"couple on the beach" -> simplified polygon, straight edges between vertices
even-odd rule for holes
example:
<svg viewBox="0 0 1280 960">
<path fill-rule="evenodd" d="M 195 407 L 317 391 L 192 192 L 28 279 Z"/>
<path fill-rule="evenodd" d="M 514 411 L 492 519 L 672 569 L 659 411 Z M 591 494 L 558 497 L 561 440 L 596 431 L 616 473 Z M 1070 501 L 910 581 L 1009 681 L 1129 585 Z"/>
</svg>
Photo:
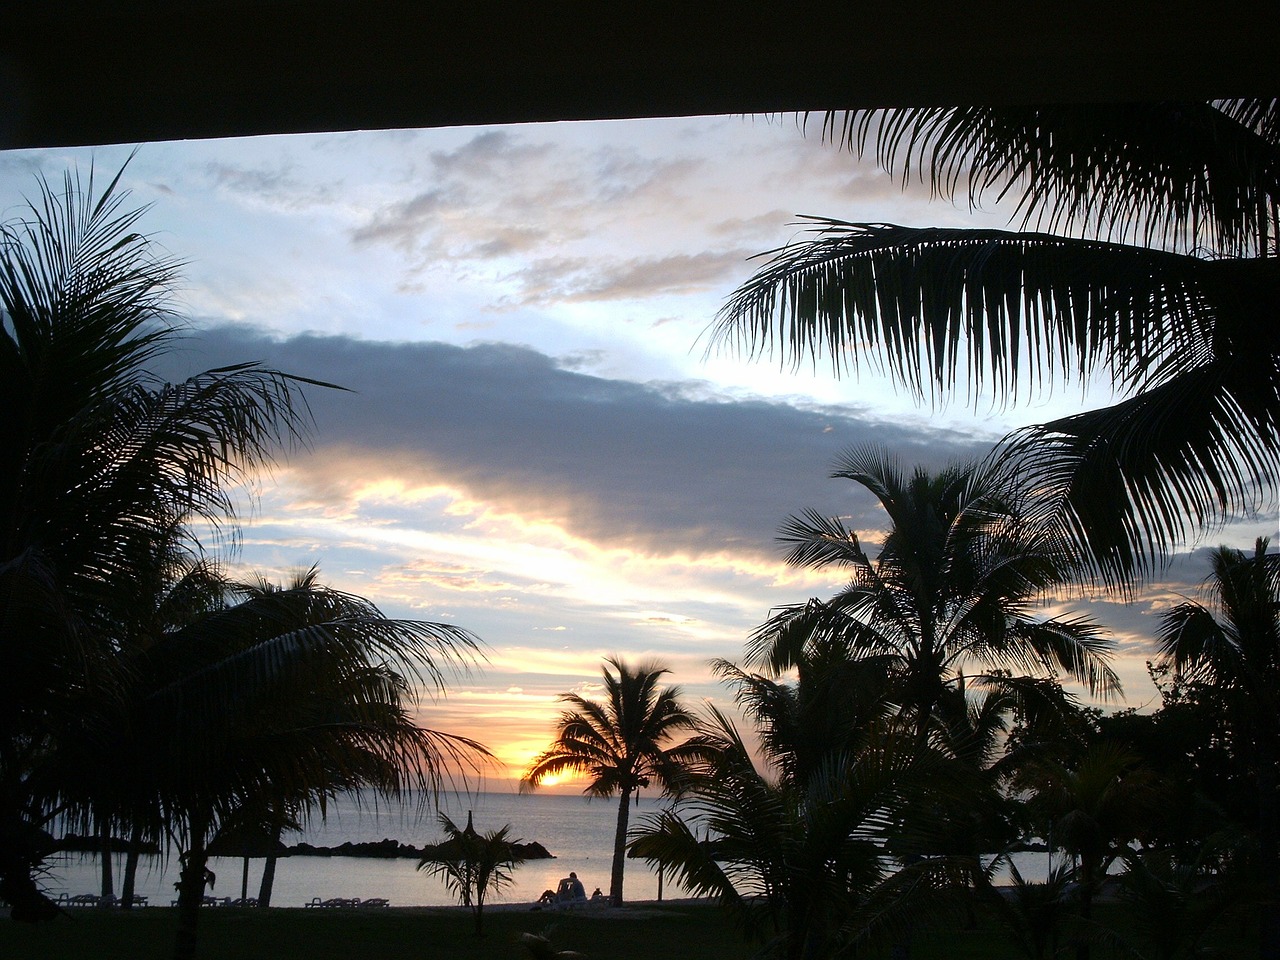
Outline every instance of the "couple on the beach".
<svg viewBox="0 0 1280 960">
<path fill-rule="evenodd" d="M 576 872 L 571 871 L 568 877 L 562 879 L 559 883 L 556 891 L 547 890 L 538 898 L 538 904 L 551 905 L 559 905 L 588 902 L 584 886 L 577 876 Z M 603 899 L 603 894 L 598 887 L 592 895 L 592 900 Z"/>
</svg>

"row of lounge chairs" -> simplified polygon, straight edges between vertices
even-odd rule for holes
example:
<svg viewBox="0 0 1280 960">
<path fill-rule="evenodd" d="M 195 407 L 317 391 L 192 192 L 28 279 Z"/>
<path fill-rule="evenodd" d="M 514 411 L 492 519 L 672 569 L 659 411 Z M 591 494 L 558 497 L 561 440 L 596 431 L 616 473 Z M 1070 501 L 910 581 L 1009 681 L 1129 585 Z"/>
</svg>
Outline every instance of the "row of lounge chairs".
<svg viewBox="0 0 1280 960">
<path fill-rule="evenodd" d="M 390 905 L 389 900 L 382 898 L 371 898 L 363 900 L 359 898 L 332 898 L 324 900 L 316 897 L 303 906 L 310 908 L 384 908 Z M 118 907 L 121 903 L 120 898 L 113 896 L 101 896 L 90 894 L 83 894 L 71 896 L 64 892 L 57 897 L 57 904 L 64 907 Z M 204 896 L 202 906 L 209 907 L 249 908 L 258 906 L 257 898 L 239 898 Z M 145 907 L 149 905 L 147 896 L 134 895 L 133 902 L 134 907 Z M 169 905 L 176 906 L 178 901 L 174 900 Z"/>
<path fill-rule="evenodd" d="M 83 894 L 72 896 L 62 892 L 56 900 L 57 905 L 68 907 L 119 907 L 122 902 L 120 898 L 113 896 L 101 896 L 90 894 Z M 201 905 L 207 907 L 256 907 L 258 903 L 257 898 L 221 898 L 205 896 Z M 134 894 L 133 907 L 145 907 L 150 904 L 147 896 Z M 169 906 L 177 906 L 178 900 L 171 900 Z"/>
<path fill-rule="evenodd" d="M 59 906 L 68 907 L 102 907 L 107 908 L 120 906 L 122 902 L 120 898 L 111 895 L 105 896 L 100 896 L 92 894 L 82 894 L 71 896 L 64 892 L 59 895 L 56 902 Z M 148 897 L 134 894 L 132 902 L 133 907 L 148 907 Z"/>
<path fill-rule="evenodd" d="M 389 900 L 382 898 L 371 898 L 363 900 L 359 898 L 335 898 L 323 899 L 316 897 L 303 906 L 310 908 L 382 908 L 389 907 Z"/>
</svg>

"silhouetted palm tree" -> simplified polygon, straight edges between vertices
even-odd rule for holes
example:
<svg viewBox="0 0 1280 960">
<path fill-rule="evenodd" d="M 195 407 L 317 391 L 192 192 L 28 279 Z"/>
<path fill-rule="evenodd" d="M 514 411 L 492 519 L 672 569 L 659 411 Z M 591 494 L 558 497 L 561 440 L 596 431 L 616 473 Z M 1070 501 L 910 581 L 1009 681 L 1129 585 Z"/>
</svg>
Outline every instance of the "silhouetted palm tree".
<svg viewBox="0 0 1280 960">
<path fill-rule="evenodd" d="M 780 539 L 793 546 L 787 562 L 814 567 L 833 565 L 849 570 L 850 582 L 832 598 L 783 608 L 755 632 L 748 645 L 748 660 L 780 672 L 797 664 L 816 643 L 841 645 L 851 658 L 873 658 L 892 680 L 891 697 L 921 740 L 946 729 L 938 710 L 950 692 L 964 683 L 964 670 L 975 667 L 1004 672 L 975 678 L 1014 692 L 1010 676 L 1063 674 L 1105 697 L 1119 692 L 1118 680 L 1106 661 L 1109 643 L 1098 628 L 1085 618 L 1039 616 L 1045 598 L 1071 576 L 1075 561 L 1052 528 L 1040 527 L 1021 516 L 1018 501 L 1000 472 L 965 463 L 931 474 L 919 468 L 906 477 L 894 458 L 874 446 L 850 450 L 838 462 L 833 477 L 851 479 L 875 495 L 891 524 L 875 560 L 867 555 L 858 536 L 838 518 L 826 518 L 812 510 L 785 523 Z"/>
<path fill-rule="evenodd" d="M 1154 960 L 1177 960 L 1205 956 L 1205 943 L 1214 927 L 1227 913 L 1245 901 L 1245 887 L 1209 869 L 1209 862 L 1224 852 L 1214 837 L 1202 844 L 1195 858 L 1183 862 L 1172 851 L 1156 849 L 1123 854 L 1127 869 L 1119 878 L 1118 898 L 1124 906 L 1128 929 L 1137 934 L 1145 955 Z"/>
<path fill-rule="evenodd" d="M 368 600 L 320 586 L 313 571 L 288 589 L 253 589 L 242 602 L 211 613 L 162 638 L 146 653 L 143 691 L 136 704 L 132 729 L 136 750 L 154 759 L 151 769 L 131 789 L 152 798 L 182 846 L 177 958 L 191 956 L 206 879 L 207 845 L 220 824 L 252 818 L 267 826 L 283 811 L 305 815 L 314 804 L 342 790 L 365 788 L 395 799 L 414 791 L 421 802 L 434 795 L 443 776 L 467 767 L 486 755 L 476 742 L 421 728 L 412 709 L 423 686 L 441 688 L 448 670 L 465 666 L 476 645 L 470 633 L 450 625 L 388 619 Z"/>
<path fill-rule="evenodd" d="M 726 302 L 715 335 L 756 355 L 779 354 L 795 364 L 826 349 L 837 374 L 868 360 L 885 364 L 897 381 L 920 396 L 936 396 L 962 382 L 1009 400 L 1064 378 L 1102 377 L 1120 393 L 1119 403 L 1028 429 L 1012 448 L 1030 487 L 1039 490 L 1083 555 L 1112 583 L 1122 583 L 1195 530 L 1251 503 L 1280 470 L 1280 344 L 1274 320 L 1280 281 L 1280 102 L 1272 98 L 1193 103 L 908 108 L 826 116 L 823 134 L 859 153 L 868 153 L 905 184 L 917 176 L 944 198 L 966 197 L 972 207 L 993 196 L 1015 200 L 1018 230 L 921 228 L 814 218 L 814 234 L 781 249 Z"/>
<path fill-rule="evenodd" d="M 51 912 L 29 876 L 40 856 L 39 829 L 68 800 L 56 772 L 59 752 L 69 740 L 105 734 L 85 726 L 122 695 L 119 647 L 130 630 L 137 584 L 150 578 L 158 543 L 187 521 L 201 520 L 223 530 L 233 517 L 230 483 L 303 434 L 310 420 L 298 388 L 305 380 L 248 364 L 207 371 L 179 384 L 163 384 L 148 367 L 173 344 L 177 325 L 167 299 L 176 267 L 135 230 L 142 210 L 126 210 L 118 176 L 99 192 L 91 175 L 85 184 L 67 174 L 60 192 L 44 181 L 27 217 L 0 227 L 0 441 L 0 611 L 7 665 L 0 682 L 0 896 L 12 903 L 14 918 L 33 919 Z"/>
<path fill-rule="evenodd" d="M 419 870 L 426 870 L 443 881 L 447 889 L 459 898 L 460 903 L 473 912 L 476 936 L 483 936 L 482 920 L 484 904 L 490 893 L 497 893 L 512 882 L 511 871 L 524 860 L 515 847 L 521 841 L 510 839 L 510 824 L 483 834 L 476 831 L 469 811 L 466 826 L 460 829 L 445 813 L 439 813 L 439 821 L 446 834 L 445 840 L 426 853 L 417 866 Z"/>
<path fill-rule="evenodd" d="M 1008 861 L 1010 883 L 1002 890 L 995 887 L 984 874 L 981 888 L 984 902 L 1011 942 L 1027 960 L 1049 960 L 1060 955 L 1065 948 L 1061 944 L 1075 917 L 1070 891 L 1073 870 L 1067 863 L 1060 864 L 1050 869 L 1045 881 L 1029 881 L 1024 878 L 1014 863 Z"/>
<path fill-rule="evenodd" d="M 1206 582 L 1209 603 L 1182 602 L 1163 616 L 1159 639 L 1163 663 L 1172 666 L 1181 679 L 1203 683 L 1229 720 L 1235 762 L 1252 769 L 1256 778 L 1259 856 L 1257 880 L 1262 887 L 1264 904 L 1263 956 L 1271 960 L 1280 956 L 1280 841 L 1277 837 L 1280 808 L 1276 765 L 1280 764 L 1280 555 L 1267 553 L 1268 540 L 1259 537 L 1252 553 L 1222 546 L 1210 553 L 1211 573 Z"/>
<path fill-rule="evenodd" d="M 755 726 L 759 749 L 750 748 L 729 718 L 714 709 L 689 744 L 692 759 L 674 809 L 647 818 L 630 846 L 632 854 L 673 872 L 690 894 L 714 897 L 740 917 L 748 931 L 766 940 L 762 955 L 813 958 L 849 954 L 865 941 L 908 937 L 911 924 L 921 922 L 947 900 L 941 881 L 960 879 L 959 865 L 940 859 L 895 871 L 886 853 L 896 848 L 927 849 L 945 827 L 934 801 L 964 791 L 965 770 L 954 761 L 897 729 L 882 697 L 874 693 L 880 674 L 865 662 L 802 663 L 798 682 L 791 683 L 746 673 L 725 663 L 719 668 L 736 688 L 736 700 Z"/>
<path fill-rule="evenodd" d="M 1129 843 L 1141 838 L 1160 807 L 1159 788 L 1155 776 L 1119 745 L 1103 741 L 1089 745 L 1081 757 L 1068 764 L 1045 759 L 1021 768 L 1014 787 L 1030 796 L 1029 803 L 1040 823 L 1048 825 L 1054 844 L 1079 860 L 1075 874 L 1081 919 L 1087 927 L 1092 918 L 1092 903 L 1112 863 L 1130 851 Z M 1082 960 L 1089 960 L 1088 934 L 1077 943 L 1076 956 Z"/>
<path fill-rule="evenodd" d="M 642 663 L 633 667 L 618 658 L 608 658 L 602 671 L 605 689 L 603 702 L 598 703 L 568 692 L 559 698 L 569 706 L 559 717 L 555 742 L 532 762 L 522 781 L 521 789 L 532 789 L 550 776 L 571 772 L 585 774 L 590 780 L 584 792 L 599 797 L 619 796 L 619 801 L 610 884 L 610 898 L 615 905 L 623 903 L 623 878 L 630 805 L 636 791 L 655 782 L 665 787 L 679 775 L 685 755 L 680 745 L 671 743 L 674 737 L 692 728 L 694 720 L 681 703 L 679 687 L 660 688 L 659 681 L 669 671 L 657 663 Z"/>
</svg>

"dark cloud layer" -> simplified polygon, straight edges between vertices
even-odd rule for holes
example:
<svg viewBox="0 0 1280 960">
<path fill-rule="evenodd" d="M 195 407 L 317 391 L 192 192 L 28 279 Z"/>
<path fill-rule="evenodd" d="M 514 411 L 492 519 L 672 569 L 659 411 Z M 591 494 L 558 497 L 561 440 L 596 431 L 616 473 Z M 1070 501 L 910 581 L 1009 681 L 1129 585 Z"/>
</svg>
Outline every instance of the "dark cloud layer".
<svg viewBox="0 0 1280 960">
<path fill-rule="evenodd" d="M 295 467 L 333 482 L 328 470 L 341 457 L 413 473 L 408 482 L 449 484 L 498 507 L 551 520 L 594 542 L 653 552 L 713 553 L 726 549 L 776 558 L 773 536 L 786 515 L 808 507 L 853 517 L 860 526 L 877 526 L 870 499 L 846 482 L 826 479 L 834 456 L 850 445 L 875 442 L 900 451 L 905 462 L 935 464 L 982 451 L 982 444 L 965 435 L 876 421 L 855 408 L 805 409 L 777 402 L 731 401 L 706 395 L 705 384 L 638 384 L 575 373 L 533 349 L 504 344 L 484 344 L 463 348 L 437 343 L 388 343 L 309 335 L 277 342 L 245 328 L 219 326 L 192 338 L 184 359 L 192 369 L 241 360 L 261 360 L 283 370 L 345 386 L 355 392 L 309 391 L 318 429 L 312 457 L 294 457 Z"/>
</svg>

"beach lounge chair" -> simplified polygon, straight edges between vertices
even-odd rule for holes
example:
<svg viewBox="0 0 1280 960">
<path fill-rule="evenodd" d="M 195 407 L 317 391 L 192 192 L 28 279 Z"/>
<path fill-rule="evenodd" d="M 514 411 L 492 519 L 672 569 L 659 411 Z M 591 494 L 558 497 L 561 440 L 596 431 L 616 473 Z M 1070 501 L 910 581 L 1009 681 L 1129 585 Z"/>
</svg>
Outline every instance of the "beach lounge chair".
<svg viewBox="0 0 1280 960">
<path fill-rule="evenodd" d="M 96 906 L 99 902 L 100 898 L 96 895 L 90 894 L 80 894 L 69 898 L 66 902 L 69 906 Z"/>
<path fill-rule="evenodd" d="M 370 898 L 362 901 L 358 901 L 358 905 L 362 908 L 382 908 L 389 907 L 389 900 L 385 898 Z"/>
<path fill-rule="evenodd" d="M 557 909 L 567 908 L 588 903 L 584 887 L 574 871 L 569 876 L 560 881 L 553 906 Z"/>
</svg>

